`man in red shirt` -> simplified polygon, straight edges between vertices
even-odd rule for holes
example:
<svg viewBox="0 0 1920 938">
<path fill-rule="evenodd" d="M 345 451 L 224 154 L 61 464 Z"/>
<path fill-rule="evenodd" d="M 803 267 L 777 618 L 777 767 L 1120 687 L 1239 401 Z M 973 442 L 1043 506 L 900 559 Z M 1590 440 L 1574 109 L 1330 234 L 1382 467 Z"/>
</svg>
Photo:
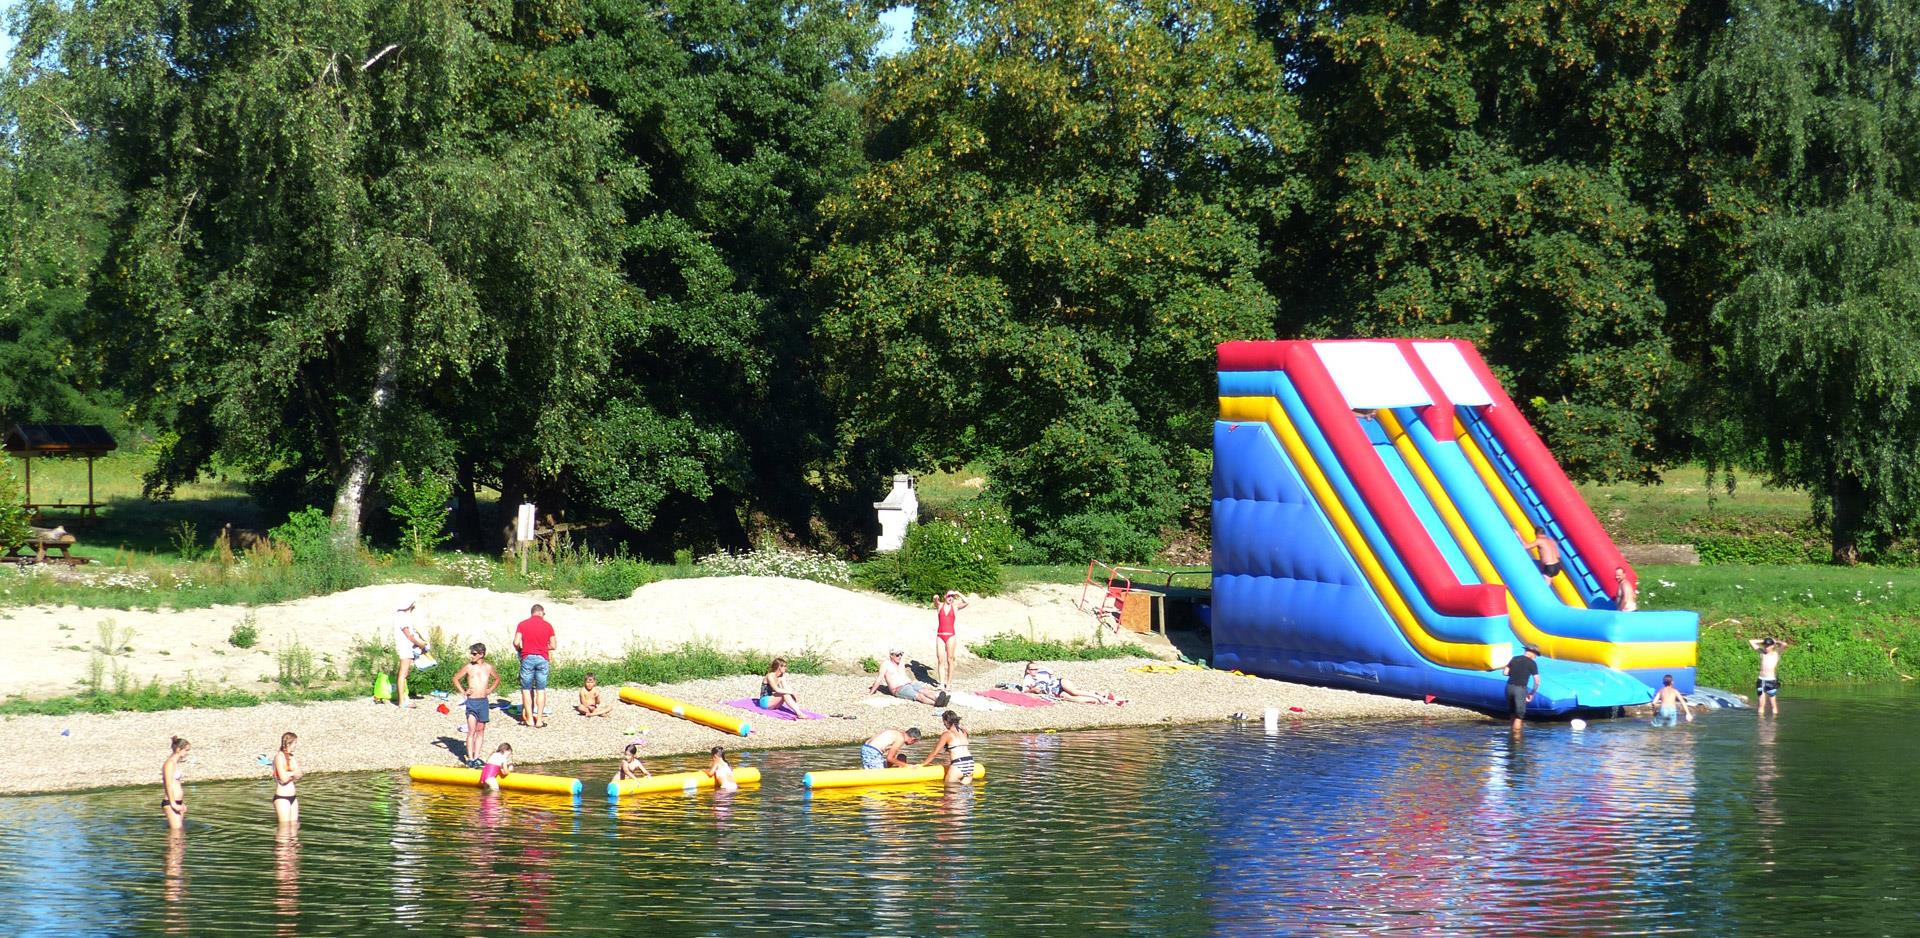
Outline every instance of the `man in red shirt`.
<svg viewBox="0 0 1920 938">
<path fill-rule="evenodd" d="M 537 604 L 531 607 L 530 616 L 517 625 L 513 637 L 513 645 L 520 655 L 519 680 L 522 712 L 520 722 L 526 726 L 541 727 L 546 725 L 546 692 L 550 675 L 554 629 L 543 617 L 545 607 Z"/>
</svg>

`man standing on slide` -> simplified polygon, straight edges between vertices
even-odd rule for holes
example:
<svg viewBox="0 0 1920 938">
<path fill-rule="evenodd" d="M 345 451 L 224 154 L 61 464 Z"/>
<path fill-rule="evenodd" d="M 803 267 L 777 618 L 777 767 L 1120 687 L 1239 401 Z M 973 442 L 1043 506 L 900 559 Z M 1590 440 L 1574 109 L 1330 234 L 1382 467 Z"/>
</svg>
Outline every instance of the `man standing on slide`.
<svg viewBox="0 0 1920 938">
<path fill-rule="evenodd" d="M 1526 646 L 1523 655 L 1512 658 L 1504 669 L 1507 678 L 1506 693 L 1511 719 L 1511 727 L 1514 732 L 1522 731 L 1523 720 L 1527 705 L 1533 697 L 1539 682 L 1539 670 L 1536 659 L 1538 652 L 1534 647 Z"/>
<path fill-rule="evenodd" d="M 543 618 L 544 606 L 537 604 L 531 607 L 530 616 L 517 625 L 514 633 L 513 644 L 520 656 L 519 678 L 522 714 L 520 723 L 534 727 L 545 727 L 546 693 L 551 667 L 551 648 L 554 637 L 553 627 Z"/>
</svg>

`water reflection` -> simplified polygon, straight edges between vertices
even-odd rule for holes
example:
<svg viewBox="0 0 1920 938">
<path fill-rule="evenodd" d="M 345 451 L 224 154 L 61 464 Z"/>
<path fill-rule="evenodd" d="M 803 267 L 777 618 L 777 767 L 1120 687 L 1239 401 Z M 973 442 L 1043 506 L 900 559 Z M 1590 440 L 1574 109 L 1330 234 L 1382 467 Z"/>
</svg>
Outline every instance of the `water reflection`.
<svg viewBox="0 0 1920 938">
<path fill-rule="evenodd" d="M 196 822 L 171 838 L 151 815 L 149 790 L 0 800 L 0 848 L 16 861 L 0 868 L 0 918 L 9 933 L 96 931 L 319 934 L 402 926 L 441 930 L 627 931 L 661 934 L 873 932 L 929 935 L 1011 931 L 1269 935 L 1346 931 L 1478 935 L 1526 926 L 1542 933 L 1743 933 L 1769 924 L 1855 922 L 1864 933 L 1913 933 L 1920 920 L 1906 904 L 1920 822 L 1904 805 L 1915 760 L 1909 747 L 1859 745 L 1857 739 L 1900 739 L 1920 700 L 1882 709 L 1801 704 L 1787 723 L 1722 713 L 1659 731 L 1639 722 L 1599 722 L 1583 733 L 1547 723 L 1514 738 L 1497 722 L 1328 726 L 1287 721 L 1278 734 L 1216 726 L 982 738 L 989 779 L 971 789 L 930 786 L 804 794 L 794 783 L 822 752 L 754 753 L 768 782 L 730 795 L 636 797 L 614 803 L 408 784 L 392 775 L 312 777 L 302 783 L 303 829 L 277 836 L 253 783 L 195 785 Z M 604 765 L 557 769 L 600 778 Z"/>
</svg>

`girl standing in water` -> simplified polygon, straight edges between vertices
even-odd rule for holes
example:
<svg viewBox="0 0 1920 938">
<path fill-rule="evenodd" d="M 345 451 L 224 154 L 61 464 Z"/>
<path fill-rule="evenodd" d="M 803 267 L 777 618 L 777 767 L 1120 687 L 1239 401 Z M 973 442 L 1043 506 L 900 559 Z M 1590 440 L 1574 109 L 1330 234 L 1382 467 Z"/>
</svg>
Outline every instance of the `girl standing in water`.
<svg viewBox="0 0 1920 938">
<path fill-rule="evenodd" d="M 304 774 L 298 767 L 293 750 L 298 735 L 289 731 L 282 734 L 279 750 L 273 757 L 271 765 L 275 787 L 272 801 L 279 825 L 283 827 L 297 827 L 299 820 L 299 809 L 295 784 Z"/>
<path fill-rule="evenodd" d="M 945 728 L 933 749 L 921 764 L 930 765 L 944 751 L 950 759 L 944 781 L 947 785 L 957 784 L 972 785 L 975 766 L 975 761 L 970 752 L 970 735 L 961 728 L 961 719 L 955 711 L 947 709 L 941 717 Z"/>
<path fill-rule="evenodd" d="M 184 739 L 176 736 L 171 738 L 171 749 L 161 768 L 163 783 L 163 796 L 162 800 L 163 814 L 170 829 L 183 830 L 186 809 L 182 779 L 184 771 L 182 764 L 185 756 L 190 750 L 190 743 Z"/>
</svg>

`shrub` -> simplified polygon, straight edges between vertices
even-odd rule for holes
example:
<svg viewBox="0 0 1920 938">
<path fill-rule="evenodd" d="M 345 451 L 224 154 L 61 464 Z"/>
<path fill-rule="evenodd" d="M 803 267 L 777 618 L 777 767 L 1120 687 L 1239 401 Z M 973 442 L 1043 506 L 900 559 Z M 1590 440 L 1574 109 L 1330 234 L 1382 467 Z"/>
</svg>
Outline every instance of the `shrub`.
<svg viewBox="0 0 1920 938">
<path fill-rule="evenodd" d="M 1823 545 L 1779 533 L 1748 535 L 1707 536 L 1696 539 L 1695 547 L 1703 565 L 1755 564 L 1760 565 L 1787 565 L 1825 562 L 1828 553 Z"/>
<path fill-rule="evenodd" d="M 651 572 L 645 564 L 626 556 L 617 556 L 596 561 L 585 571 L 581 584 L 581 592 L 588 597 L 601 600 L 619 600 L 628 598 L 640 587 L 651 581 Z"/>
<path fill-rule="evenodd" d="M 0 538 L 8 547 L 24 543 L 31 534 L 30 513 L 25 507 L 20 482 L 13 469 L 11 459 L 0 460 Z"/>
<path fill-rule="evenodd" d="M 989 660 L 1007 662 L 1034 660 L 1097 660 L 1150 656 L 1134 644 L 1097 645 L 1082 641 L 1064 642 L 1028 639 L 1011 632 L 1003 632 L 967 646 L 972 653 Z"/>
<path fill-rule="evenodd" d="M 1131 408 L 1122 402 L 1112 401 L 1080 408 L 1046 427 L 1032 445 L 1002 456 L 990 466 L 990 478 L 1023 538 L 1035 549 L 1021 559 L 1083 562 L 1095 558 L 1117 561 L 1144 561 L 1162 547 L 1160 532 L 1177 521 L 1183 508 L 1200 505 L 1206 500 L 1205 453 L 1191 447 L 1166 448 L 1143 433 Z"/>
<path fill-rule="evenodd" d="M 234 647 L 244 649 L 252 648 L 258 641 L 259 636 L 256 617 L 254 613 L 250 612 L 244 616 L 242 620 L 234 625 L 230 631 L 229 642 Z"/>
<path fill-rule="evenodd" d="M 385 489 L 391 500 L 387 511 L 400 522 L 400 546 L 418 558 L 423 558 L 452 537 L 443 531 L 451 509 L 447 503 L 453 492 L 453 486 L 438 474 L 425 470 L 410 478 L 404 466 L 397 465 L 385 479 Z"/>
<path fill-rule="evenodd" d="M 698 565 L 702 573 L 711 576 L 776 576 L 836 584 L 851 582 L 851 568 L 844 560 L 814 551 L 800 551 L 763 547 L 747 553 L 738 554 L 719 552 L 700 558 Z"/>
<path fill-rule="evenodd" d="M 873 674 L 879 671 L 880 665 L 877 659 L 872 656 L 865 656 L 860 659 L 859 664 L 864 673 Z"/>
<path fill-rule="evenodd" d="M 885 558 L 873 565 L 878 568 L 870 574 L 870 582 L 884 583 L 887 591 L 912 599 L 923 599 L 950 589 L 990 596 L 1001 589 L 1000 566 L 1010 559 L 1014 538 L 1011 523 L 1002 509 L 989 505 L 969 505 L 953 517 L 909 526 L 902 548 L 893 556 L 894 570 L 887 570 Z"/>
<path fill-rule="evenodd" d="M 368 581 L 368 571 L 355 546 L 336 545 L 333 526 L 327 515 L 317 508 L 310 506 L 291 515 L 285 523 L 270 530 L 270 540 L 276 549 L 286 551 L 286 557 L 299 574 L 300 584 L 310 594 L 332 593 L 365 585 Z"/>
<path fill-rule="evenodd" d="M 318 675 L 312 650 L 296 639 L 290 645 L 284 646 L 276 656 L 278 667 L 277 683 L 284 689 L 306 689 L 314 684 Z"/>
</svg>

